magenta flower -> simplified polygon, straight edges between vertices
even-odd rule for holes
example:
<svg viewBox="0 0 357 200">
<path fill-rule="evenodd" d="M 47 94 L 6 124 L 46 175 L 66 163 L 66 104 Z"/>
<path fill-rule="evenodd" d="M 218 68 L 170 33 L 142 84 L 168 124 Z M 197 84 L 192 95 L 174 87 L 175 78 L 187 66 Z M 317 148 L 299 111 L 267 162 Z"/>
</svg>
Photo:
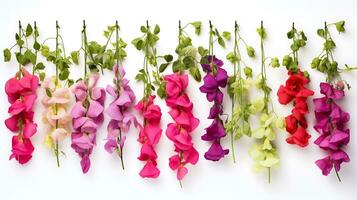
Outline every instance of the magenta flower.
<svg viewBox="0 0 357 200">
<path fill-rule="evenodd" d="M 125 72 L 123 67 L 118 67 L 116 64 L 113 68 L 115 76 L 117 77 L 113 80 L 116 84 L 114 86 L 108 85 L 106 89 L 107 93 L 114 98 L 106 111 L 111 119 L 109 123 L 107 128 L 108 132 L 105 146 L 105 150 L 109 153 L 117 152 L 121 159 L 123 168 L 124 170 L 123 157 L 123 150 L 126 137 L 125 133 L 129 130 L 132 121 L 136 127 L 138 123 L 134 115 L 130 113 L 130 108 L 133 107 L 136 98 L 134 93 L 129 85 L 129 80 L 124 78 Z"/>
<path fill-rule="evenodd" d="M 228 76 L 226 71 L 222 68 L 223 62 L 214 56 L 208 56 L 207 59 L 209 64 L 201 64 L 203 70 L 207 73 L 203 80 L 204 80 L 204 84 L 200 88 L 201 93 L 206 93 L 206 97 L 209 102 L 214 102 L 213 106 L 211 107 L 210 112 L 208 119 L 213 119 L 212 124 L 206 129 L 206 133 L 201 138 L 206 141 L 212 141 L 213 143 L 209 149 L 204 155 L 207 160 L 217 161 L 219 160 L 229 153 L 229 149 L 223 149 L 220 143 L 220 139 L 226 136 L 225 127 L 224 129 L 223 121 L 219 118 L 222 113 L 223 94 L 220 89 L 226 87 L 227 83 Z"/>
<path fill-rule="evenodd" d="M 320 93 L 324 95 L 324 97 L 314 99 L 316 124 L 315 123 L 314 129 L 321 134 L 314 143 L 322 149 L 329 152 L 328 156 L 315 162 L 317 166 L 321 169 L 323 175 L 328 175 L 333 167 L 337 173 L 340 169 L 340 165 L 344 162 L 349 162 L 349 156 L 341 149 L 349 143 L 350 137 L 350 130 L 345 127 L 350 118 L 349 113 L 343 111 L 341 107 L 337 105 L 336 100 L 341 100 L 344 96 L 343 87 L 334 87 L 333 85 L 326 83 L 320 83 Z"/>
<path fill-rule="evenodd" d="M 89 157 L 93 150 L 94 146 L 96 143 L 96 133 L 98 128 L 102 123 L 104 119 L 103 111 L 104 109 L 104 102 L 106 94 L 104 88 L 95 87 L 100 74 L 90 74 L 87 80 L 84 81 L 82 80 L 76 83 L 72 88 L 76 98 L 76 103 L 72 109 L 71 113 L 72 117 L 72 123 L 74 131 L 71 136 L 72 142 L 71 147 L 78 153 L 81 158 L 81 165 L 83 173 L 87 173 L 90 167 L 90 161 Z"/>
</svg>

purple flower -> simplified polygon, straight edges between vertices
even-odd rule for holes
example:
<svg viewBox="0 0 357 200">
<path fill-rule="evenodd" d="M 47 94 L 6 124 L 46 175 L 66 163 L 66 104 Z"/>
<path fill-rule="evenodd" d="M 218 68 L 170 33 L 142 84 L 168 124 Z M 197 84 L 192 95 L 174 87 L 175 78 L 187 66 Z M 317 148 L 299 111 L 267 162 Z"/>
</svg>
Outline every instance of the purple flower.
<svg viewBox="0 0 357 200">
<path fill-rule="evenodd" d="M 204 157 L 208 160 L 217 161 L 219 160 L 229 153 L 229 150 L 227 149 L 224 150 L 219 142 L 220 141 L 215 141 L 211 146 L 208 151 L 204 154 Z"/>
<path fill-rule="evenodd" d="M 123 154 L 122 153 L 126 137 L 125 133 L 128 132 L 132 122 L 134 123 L 135 127 L 139 124 L 136 119 L 130 112 L 131 107 L 133 107 L 135 102 L 135 95 L 129 85 L 129 81 L 124 78 L 125 72 L 123 67 L 119 67 L 119 70 L 116 64 L 113 68 L 114 69 L 114 73 L 118 75 L 119 77 L 115 79 L 116 85 L 114 86 L 108 85 L 106 89 L 107 93 L 114 98 L 106 111 L 111 119 L 107 127 L 108 132 L 106 140 L 107 141 L 104 147 L 108 153 L 112 153 L 115 151 L 119 151 L 119 155 L 122 159 Z"/>
<path fill-rule="evenodd" d="M 340 169 L 340 165 L 344 162 L 349 162 L 349 158 L 347 154 L 341 148 L 348 144 L 350 140 L 350 130 L 345 127 L 350 118 L 349 113 L 343 111 L 341 107 L 334 100 L 340 100 L 344 97 L 344 93 L 343 89 L 339 89 L 328 83 L 320 83 L 320 92 L 326 96 L 314 99 L 316 124 L 315 123 L 314 129 L 321 134 L 315 141 L 314 143 L 324 150 L 329 152 L 328 156 L 315 162 L 318 167 L 322 170 L 323 175 L 328 175 L 333 167 L 338 172 Z"/>
<path fill-rule="evenodd" d="M 201 139 L 207 141 L 213 141 L 213 143 L 209 149 L 205 154 L 205 158 L 208 160 L 217 161 L 226 155 L 230 151 L 227 149 L 223 149 L 220 143 L 220 139 L 226 136 L 225 128 L 224 128 L 222 120 L 220 118 L 223 108 L 222 104 L 223 102 L 223 92 L 219 89 L 226 87 L 228 78 L 227 72 L 221 68 L 223 66 L 223 62 L 214 56 L 208 56 L 202 59 L 207 59 L 207 64 L 201 64 L 203 70 L 207 73 L 204 78 L 204 84 L 200 88 L 201 93 L 206 93 L 206 97 L 209 102 L 214 102 L 210 110 L 210 115 L 209 113 L 208 119 L 213 119 L 212 124 L 206 128 L 206 134 L 202 135 Z"/>
<path fill-rule="evenodd" d="M 213 65 L 218 68 L 221 68 L 223 65 L 224 64 L 222 60 L 217 59 L 214 55 L 212 56 L 210 55 L 202 59 L 206 59 L 206 62 L 208 63 L 202 64 L 201 65 L 204 71 L 209 73 L 210 72 L 212 71 L 211 66 L 212 65 Z"/>
</svg>

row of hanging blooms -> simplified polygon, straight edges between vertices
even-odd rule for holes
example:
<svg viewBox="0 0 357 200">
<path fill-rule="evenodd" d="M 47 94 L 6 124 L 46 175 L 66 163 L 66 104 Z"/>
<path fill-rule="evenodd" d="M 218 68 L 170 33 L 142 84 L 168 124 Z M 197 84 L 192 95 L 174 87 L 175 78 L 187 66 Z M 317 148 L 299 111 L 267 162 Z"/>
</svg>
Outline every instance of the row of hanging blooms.
<svg viewBox="0 0 357 200">
<path fill-rule="evenodd" d="M 145 163 L 139 175 L 144 178 L 157 178 L 160 173 L 156 160 L 158 156 L 155 150 L 163 132 L 160 123 L 162 114 L 159 106 L 155 104 L 156 95 L 165 100 L 172 122 L 167 125 L 165 133 L 167 137 L 173 144 L 172 155 L 169 159 L 169 167 L 177 173 L 177 178 L 180 182 L 188 172 L 187 164 L 195 165 L 200 158 L 192 139 L 192 135 L 200 122 L 193 114 L 193 104 L 185 91 L 189 85 L 189 73 L 195 81 L 201 82 L 201 68 L 204 72 L 203 83 L 199 90 L 206 95 L 207 101 L 212 102 L 208 118 L 213 120 L 200 138 L 212 144 L 203 157 L 208 160 L 217 161 L 230 153 L 235 163 L 234 142 L 244 136 L 252 138 L 256 142 L 248 152 L 255 162 L 254 169 L 258 171 L 266 170 L 270 181 L 270 170 L 279 164 L 279 155 L 274 143 L 276 136 L 276 129 L 284 129 L 288 132 L 286 143 L 307 147 L 311 136 L 306 130 L 308 126 L 306 116 L 309 112 L 306 100 L 315 93 L 307 87 L 310 81 L 308 72 L 299 70 L 298 51 L 306 45 L 307 38 L 303 31 L 298 31 L 293 25 L 287 36 L 291 41 L 291 50 L 282 60 L 282 65 L 286 67 L 288 79 L 277 91 L 279 103 L 283 105 L 293 104 L 292 113 L 284 118 L 278 117 L 271 106 L 270 97 L 271 89 L 267 83 L 268 75 L 265 70 L 269 66 L 276 68 L 280 66 L 279 59 L 265 56 L 264 44 L 267 34 L 262 22 L 257 30 L 260 40 L 261 67 L 257 76 L 253 77 L 253 71 L 242 59 L 241 51 L 245 50 L 249 58 L 255 57 L 255 50 L 244 40 L 239 31 L 239 25 L 235 23 L 233 33 L 225 31 L 221 32 L 209 21 L 209 37 L 208 48 L 201 47 L 195 48 L 186 29 L 192 27 L 198 36 L 201 31 L 201 22 L 193 22 L 182 26 L 179 21 L 176 54 L 176 59 L 171 55 L 157 55 L 156 45 L 158 41 L 160 29 L 158 25 L 151 27 L 148 22 L 140 27 L 141 35 L 131 42 L 137 50 L 144 53 L 144 63 L 134 80 L 144 82 L 143 94 L 140 101 L 135 104 L 136 96 L 131 89 L 122 64 L 127 56 L 125 49 L 127 44 L 120 36 L 118 22 L 106 29 L 103 33 L 107 40 L 104 45 L 87 39 L 87 28 L 84 20 L 81 32 L 82 44 L 79 50 L 66 53 L 58 22 L 56 22 L 56 35 L 39 42 L 39 30 L 36 24 L 28 24 L 25 29 L 19 21 L 18 32 L 15 36 L 16 42 L 11 48 L 4 50 L 4 60 L 9 63 L 13 54 L 18 62 L 18 72 L 6 82 L 5 89 L 10 105 L 8 112 L 10 116 L 5 122 L 7 128 L 16 134 L 12 137 L 12 153 L 9 158 L 24 164 L 31 160 L 34 149 L 31 138 L 37 131 L 33 107 L 37 99 L 38 86 L 43 94 L 41 102 L 45 110 L 42 115 L 43 123 L 48 124 L 48 130 L 43 132 L 45 145 L 55 154 L 58 166 L 60 167 L 61 143 L 67 136 L 71 136 L 71 147 L 81 158 L 80 163 L 83 173 L 87 173 L 91 165 L 90 156 L 95 146 L 98 127 L 102 125 L 105 116 L 111 119 L 107 125 L 107 136 L 104 148 L 109 153 L 118 155 L 124 170 L 123 154 L 127 132 L 133 124 L 138 131 L 138 141 L 142 145 L 138 159 Z M 346 65 L 340 68 L 333 56 L 333 51 L 336 47 L 330 33 L 330 27 L 334 26 L 338 32 L 345 32 L 344 21 L 326 24 L 316 32 L 323 40 L 323 50 L 311 62 L 311 68 L 326 74 L 326 81 L 320 83 L 321 97 L 313 99 L 315 118 L 314 128 L 320 135 L 314 143 L 327 152 L 327 156 L 314 162 L 322 171 L 322 175 L 328 175 L 333 168 L 339 180 L 340 165 L 345 162 L 349 162 L 349 157 L 343 149 L 350 141 L 350 132 L 346 125 L 349 120 L 349 114 L 340 107 L 337 102 L 343 99 L 345 88 L 350 89 L 349 85 L 341 78 L 340 74 L 355 69 Z M 233 40 L 234 48 L 226 57 L 234 73 L 229 75 L 223 67 L 223 62 L 214 53 L 216 42 L 225 49 L 225 43 Z M 81 54 L 83 58 L 83 77 L 75 81 L 70 78 L 70 66 L 78 64 Z M 223 116 L 223 91 L 227 87 L 228 96 L 232 99 L 231 112 L 226 120 Z M 97 87 L 97 81 L 105 71 L 110 71 L 114 81 L 105 88 Z M 37 61 L 39 56 L 44 57 L 55 70 L 55 74 L 45 75 L 45 64 Z M 251 127 L 249 120 L 252 115 L 260 117 L 259 127 Z M 219 142 L 229 134 L 232 149 L 227 149 Z M 261 93 L 261 98 L 250 99 L 249 93 L 252 89 Z M 107 93 L 111 102 L 108 107 L 103 108 Z M 141 114 L 140 121 L 133 114 L 133 107 Z M 46 45 L 51 40 L 55 41 L 55 48 L 51 49 Z M 71 96 L 75 97 L 75 105 L 69 105 Z M 173 70 L 167 75 L 162 74 L 169 67 Z"/>
</svg>

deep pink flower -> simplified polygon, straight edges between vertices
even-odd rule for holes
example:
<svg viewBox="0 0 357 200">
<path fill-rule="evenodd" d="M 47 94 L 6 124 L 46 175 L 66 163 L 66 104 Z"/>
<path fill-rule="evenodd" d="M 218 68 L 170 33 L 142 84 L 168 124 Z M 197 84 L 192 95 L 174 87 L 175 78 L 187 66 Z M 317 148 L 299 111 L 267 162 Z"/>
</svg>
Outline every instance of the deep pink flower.
<svg viewBox="0 0 357 200">
<path fill-rule="evenodd" d="M 140 131 L 138 140 L 142 145 L 142 147 L 138 159 L 142 161 L 146 161 L 146 163 L 142 169 L 139 174 L 143 178 L 157 178 L 161 171 L 157 168 L 157 164 L 156 159 L 157 159 L 157 155 L 155 151 L 155 148 L 159 141 L 161 136 L 162 130 L 160 127 L 160 122 L 162 113 L 160 107 L 154 104 L 154 100 L 156 96 L 152 95 L 145 99 L 145 98 L 138 102 L 134 109 L 139 111 L 142 116 L 144 121 L 143 126 L 139 126 Z"/>
<path fill-rule="evenodd" d="M 8 100 L 11 105 L 8 110 L 8 112 L 11 116 L 5 120 L 5 124 L 8 129 L 13 132 L 18 133 L 18 135 L 13 136 L 12 141 L 12 153 L 10 159 L 14 158 L 21 164 L 25 164 L 32 158 L 32 154 L 34 150 L 33 146 L 30 139 L 37 131 L 37 124 L 33 122 L 33 116 L 34 114 L 32 110 L 37 97 L 36 91 L 38 87 L 39 81 L 38 77 L 29 73 L 23 67 L 21 70 L 21 74 L 18 73 L 15 77 L 8 80 L 5 85 L 5 91 L 8 96 Z"/>
<path fill-rule="evenodd" d="M 193 144 L 191 135 L 194 130 L 199 125 L 199 120 L 193 116 L 192 111 L 193 105 L 185 91 L 188 85 L 188 74 L 183 74 L 176 73 L 167 75 L 163 78 L 166 82 L 166 92 L 167 96 L 166 103 L 171 110 L 168 112 L 174 121 L 174 123 L 170 123 L 167 125 L 166 134 L 169 139 L 174 143 L 175 151 L 176 154 L 169 158 L 169 165 L 172 170 L 176 170 L 177 174 L 176 176 L 178 180 L 182 180 L 189 170 L 184 166 L 188 163 L 195 165 L 198 160 L 198 153 L 194 147 Z"/>
</svg>

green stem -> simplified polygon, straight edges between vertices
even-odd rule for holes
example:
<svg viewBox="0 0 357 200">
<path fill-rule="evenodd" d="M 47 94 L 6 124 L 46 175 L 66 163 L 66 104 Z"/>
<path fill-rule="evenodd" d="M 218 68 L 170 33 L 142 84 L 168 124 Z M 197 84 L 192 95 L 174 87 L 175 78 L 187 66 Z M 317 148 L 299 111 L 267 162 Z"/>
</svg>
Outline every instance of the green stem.
<svg viewBox="0 0 357 200">
<path fill-rule="evenodd" d="M 59 51 L 58 47 L 59 45 L 59 40 L 58 42 L 59 34 L 59 28 L 58 21 L 56 21 L 56 43 L 55 58 L 57 62 Z M 59 156 L 59 148 L 58 141 L 56 141 L 55 152 L 57 164 L 58 167 L 60 167 Z M 56 74 L 55 87 L 56 89 L 59 83 L 59 79 L 58 76 L 59 76 L 58 69 L 58 65 L 56 61 Z M 58 107 L 56 102 L 55 104 L 55 113 L 57 116 L 58 112 Z M 58 126 L 58 120 L 56 120 L 56 124 L 55 127 L 57 130 Z"/>
<path fill-rule="evenodd" d="M 268 169 L 268 182 L 270 185 L 271 181 L 271 168 L 270 167 L 266 168 Z"/>
<path fill-rule="evenodd" d="M 84 49 L 84 80 L 86 83 L 87 73 L 87 66 L 86 68 L 87 60 L 87 43 L 86 28 L 85 20 L 83 20 L 83 28 L 82 33 L 83 37 Z"/>
<path fill-rule="evenodd" d="M 19 21 L 19 33 L 18 34 L 20 39 L 22 36 L 22 28 L 21 21 Z M 19 70 L 18 79 L 22 78 L 21 77 L 21 73 L 22 75 L 21 70 L 21 64 L 19 61 Z M 21 55 L 22 50 L 22 46 L 20 46 L 19 48 L 19 52 Z"/>
<path fill-rule="evenodd" d="M 334 167 L 335 172 L 337 177 L 339 181 L 340 183 L 341 181 L 341 179 L 339 174 L 336 168 Z"/>
</svg>

